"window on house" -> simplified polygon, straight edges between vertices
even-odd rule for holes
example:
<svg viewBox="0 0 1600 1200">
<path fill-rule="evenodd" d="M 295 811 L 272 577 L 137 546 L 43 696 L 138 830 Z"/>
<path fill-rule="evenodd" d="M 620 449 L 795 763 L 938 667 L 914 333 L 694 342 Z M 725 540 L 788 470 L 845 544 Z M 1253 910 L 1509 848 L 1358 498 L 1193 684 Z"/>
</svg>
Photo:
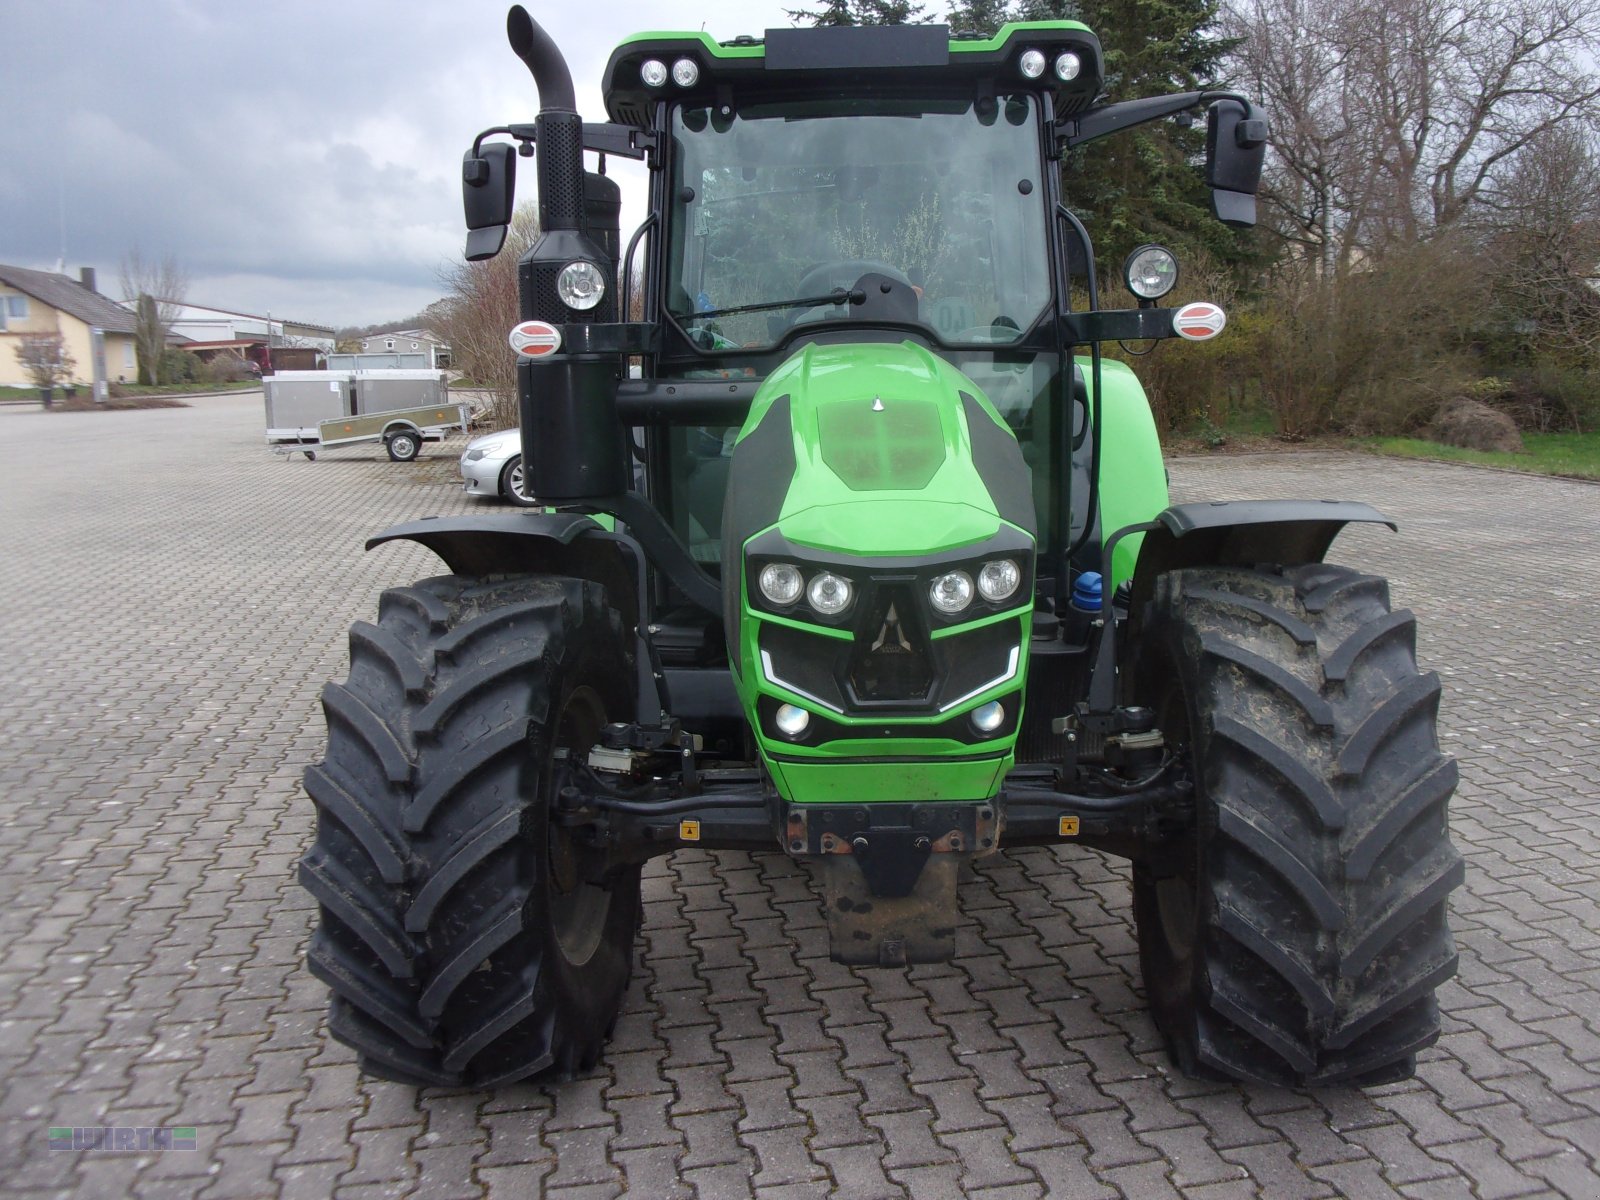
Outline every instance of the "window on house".
<svg viewBox="0 0 1600 1200">
<path fill-rule="evenodd" d="M 0 298 L 0 330 L 8 329 L 8 319 L 25 320 L 28 316 L 28 298 L 24 295 L 13 294 Z"/>
<path fill-rule="evenodd" d="M 123 342 L 124 356 L 124 360 L 123 364 L 124 368 L 131 369 L 135 367 L 135 349 L 133 341 Z"/>
<path fill-rule="evenodd" d="M 395 343 L 393 339 L 386 339 L 385 345 L 386 350 L 392 351 L 395 347 Z"/>
</svg>

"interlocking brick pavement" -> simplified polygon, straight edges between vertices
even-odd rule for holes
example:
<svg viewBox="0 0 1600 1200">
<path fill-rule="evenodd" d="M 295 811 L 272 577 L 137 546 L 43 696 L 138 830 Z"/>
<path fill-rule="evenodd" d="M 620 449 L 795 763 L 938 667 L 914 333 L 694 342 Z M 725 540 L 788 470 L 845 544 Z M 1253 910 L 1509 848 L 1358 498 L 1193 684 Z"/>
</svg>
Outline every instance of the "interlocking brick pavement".
<svg viewBox="0 0 1600 1200">
<path fill-rule="evenodd" d="M 300 966 L 314 910 L 291 876 L 312 820 L 297 780 L 323 739 L 317 689 L 344 672 L 344 627 L 371 614 L 380 588 L 438 570 L 420 547 L 360 550 L 365 535 L 403 518 L 473 509 L 454 484 L 453 444 L 407 466 L 367 450 L 281 461 L 261 446 L 259 398 L 233 396 L 178 410 L 76 415 L 0 410 L 0 1167 L 7 1195 L 182 1197 L 650 1197 L 1234 1197 L 1600 1196 L 1600 674 L 1595 646 L 1600 487 L 1463 468 L 1320 453 L 1176 460 L 1173 490 L 1183 497 L 1344 496 L 1372 501 L 1402 522 L 1401 535 L 1353 528 L 1333 556 L 1391 576 L 1396 602 L 1419 612 L 1422 659 L 1447 679 L 1442 737 L 1463 765 L 1453 827 L 1469 868 L 1453 907 L 1462 973 L 1441 991 L 1446 1030 L 1411 1082 L 1370 1090 L 1309 1093 L 1196 1082 L 1173 1075 L 1142 1004 L 1124 868 L 1083 849 L 1017 850 L 987 861 L 965 884 L 956 960 L 883 972 L 831 964 L 812 880 L 786 857 L 684 852 L 649 869 L 635 980 L 608 1056 L 595 1074 L 560 1088 L 510 1087 L 493 1093 L 416 1089 L 365 1079 L 322 1028 L 323 990 Z M 140 1156 L 49 1152 L 50 1125 L 193 1124 L 200 1150 Z"/>
</svg>

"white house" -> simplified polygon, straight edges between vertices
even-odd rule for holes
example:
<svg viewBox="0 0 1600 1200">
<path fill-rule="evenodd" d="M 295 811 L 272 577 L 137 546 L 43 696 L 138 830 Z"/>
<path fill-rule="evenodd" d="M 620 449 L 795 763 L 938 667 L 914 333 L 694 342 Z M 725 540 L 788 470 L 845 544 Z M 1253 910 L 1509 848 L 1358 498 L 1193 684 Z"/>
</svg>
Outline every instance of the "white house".
<svg viewBox="0 0 1600 1200">
<path fill-rule="evenodd" d="M 423 329 L 404 330 L 380 332 L 368 335 L 360 340 L 360 353 L 366 354 L 381 353 L 428 353 L 430 369 L 448 369 L 451 365 L 451 349 L 438 335 Z"/>
</svg>

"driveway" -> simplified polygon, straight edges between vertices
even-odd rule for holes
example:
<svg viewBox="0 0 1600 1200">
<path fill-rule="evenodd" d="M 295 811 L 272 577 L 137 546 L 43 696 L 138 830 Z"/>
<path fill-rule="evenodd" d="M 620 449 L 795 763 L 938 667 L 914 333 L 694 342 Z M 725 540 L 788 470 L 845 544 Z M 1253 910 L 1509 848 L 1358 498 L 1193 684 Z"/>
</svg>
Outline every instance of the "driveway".
<svg viewBox="0 0 1600 1200">
<path fill-rule="evenodd" d="M 75 415 L 0 409 L 0 1147 L 7 1195 L 240 1197 L 491 1196 L 800 1197 L 1311 1197 L 1600 1196 L 1600 655 L 1600 487 L 1458 467 L 1325 454 L 1179 459 L 1171 472 L 1180 497 L 1343 496 L 1371 501 L 1401 522 L 1401 534 L 1353 528 L 1332 556 L 1390 576 L 1396 603 L 1419 613 L 1422 661 L 1446 677 L 1443 737 L 1463 769 L 1452 825 L 1469 867 L 1453 903 L 1461 974 L 1441 991 L 1446 1033 L 1409 1082 L 1371 1090 L 1312 1093 L 1194 1082 L 1172 1075 L 1141 999 L 1125 869 L 1081 848 L 1001 853 L 964 886 L 958 958 L 948 965 L 869 971 L 833 965 L 810 877 L 782 856 L 683 852 L 650 868 L 635 982 L 600 1070 L 561 1088 L 513 1087 L 490 1093 L 418 1089 L 364 1079 L 322 1028 L 324 990 L 300 965 L 314 908 L 292 879 L 312 818 L 297 779 L 321 748 L 320 684 L 344 673 L 344 627 L 371 614 L 381 588 L 440 570 L 417 546 L 361 551 L 363 537 L 403 518 L 476 509 L 456 486 L 453 446 L 395 465 L 374 448 L 283 460 L 265 449 L 259 394 L 198 400 L 190 409 Z M 50 1149 L 53 1127 L 192 1126 L 196 1150 L 117 1154 Z"/>
</svg>

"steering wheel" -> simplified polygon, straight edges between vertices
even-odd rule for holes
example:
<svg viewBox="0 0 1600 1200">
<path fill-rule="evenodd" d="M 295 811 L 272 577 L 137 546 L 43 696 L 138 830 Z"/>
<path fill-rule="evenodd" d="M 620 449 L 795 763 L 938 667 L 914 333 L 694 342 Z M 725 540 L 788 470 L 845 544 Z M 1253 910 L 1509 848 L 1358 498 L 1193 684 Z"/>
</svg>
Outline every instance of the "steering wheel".
<svg viewBox="0 0 1600 1200">
<path fill-rule="evenodd" d="M 899 268 L 877 260 L 839 260 L 818 265 L 807 272 L 797 285 L 796 294 L 800 296 L 819 294 L 837 287 L 851 288 L 863 276 L 869 274 L 881 274 L 909 289 L 915 286 Z M 788 326 L 800 324 L 808 313 L 816 312 L 821 305 L 798 312 L 788 318 Z"/>
<path fill-rule="evenodd" d="M 873 260 L 839 260 L 819 265 L 807 272 L 797 285 L 797 294 L 803 296 L 822 292 L 834 287 L 851 287 L 864 275 L 871 273 L 882 274 L 907 287 L 913 286 L 908 277 L 898 268 L 884 262 Z M 839 279 L 846 279 L 845 283 L 833 283 Z"/>
</svg>

